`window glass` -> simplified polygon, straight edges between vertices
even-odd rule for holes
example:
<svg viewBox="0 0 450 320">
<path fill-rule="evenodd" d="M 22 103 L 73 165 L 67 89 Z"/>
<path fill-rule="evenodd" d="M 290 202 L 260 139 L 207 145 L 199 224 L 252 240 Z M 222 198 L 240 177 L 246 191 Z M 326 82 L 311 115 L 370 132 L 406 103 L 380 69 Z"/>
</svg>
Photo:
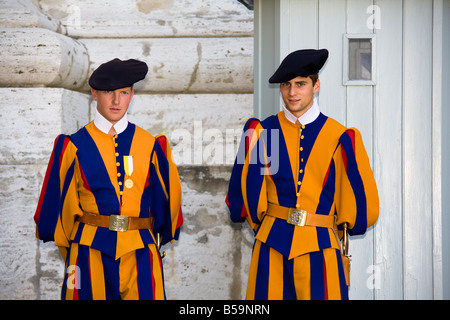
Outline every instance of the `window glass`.
<svg viewBox="0 0 450 320">
<path fill-rule="evenodd" d="M 349 80 L 372 80 L 372 43 L 371 39 L 349 39 L 348 46 L 349 44 Z"/>
</svg>

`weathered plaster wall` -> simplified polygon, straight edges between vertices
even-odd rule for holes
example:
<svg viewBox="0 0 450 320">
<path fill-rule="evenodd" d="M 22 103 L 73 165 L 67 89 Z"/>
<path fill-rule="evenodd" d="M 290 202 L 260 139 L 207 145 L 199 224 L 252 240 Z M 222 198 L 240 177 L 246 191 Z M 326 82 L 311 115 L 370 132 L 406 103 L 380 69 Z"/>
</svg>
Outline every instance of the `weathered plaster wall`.
<svg viewBox="0 0 450 320">
<path fill-rule="evenodd" d="M 136 85 L 136 93 L 129 112 L 129 120 L 155 134 L 164 133 L 169 137 L 182 179 L 184 224 L 179 241 L 163 248 L 167 254 L 164 263 L 167 298 L 172 299 L 239 299 L 244 297 L 253 235 L 246 226 L 231 225 L 224 201 L 232 164 L 243 124 L 251 116 L 253 103 L 253 12 L 235 0 L 216 1 L 196 0 L 171 1 L 143 0 L 76 1 L 72 0 L 4 0 L 0 4 L 0 174 L 3 181 L 0 191 L 0 299 L 59 299 L 64 264 L 53 244 L 36 241 L 33 217 L 54 139 L 60 133 L 72 133 L 92 120 L 95 104 L 90 96 L 87 81 L 90 74 L 99 64 L 116 57 L 123 59 L 136 58 L 147 62 L 149 70 L 146 80 Z"/>
</svg>

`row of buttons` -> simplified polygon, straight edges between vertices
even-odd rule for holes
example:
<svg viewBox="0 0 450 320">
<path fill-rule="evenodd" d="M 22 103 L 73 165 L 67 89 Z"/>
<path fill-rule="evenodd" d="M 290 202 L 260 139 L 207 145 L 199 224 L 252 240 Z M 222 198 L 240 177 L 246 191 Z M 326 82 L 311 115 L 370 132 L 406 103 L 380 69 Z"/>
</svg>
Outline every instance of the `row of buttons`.
<svg viewBox="0 0 450 320">
<path fill-rule="evenodd" d="M 303 162 L 304 162 L 303 158 L 301 158 L 301 152 L 303 151 L 303 147 L 301 145 L 301 140 L 305 139 L 304 138 L 304 136 L 302 133 L 303 129 L 305 129 L 305 125 L 298 125 L 298 133 L 300 137 L 299 144 L 299 159 L 300 157 L 299 166 L 299 175 L 297 185 L 298 185 L 297 194 L 296 192 L 297 200 L 296 207 L 297 209 L 300 208 L 299 200 L 300 194 L 300 190 L 302 182 L 302 175 L 304 171 L 302 167 Z"/>
<path fill-rule="evenodd" d="M 119 173 L 119 168 L 121 164 L 117 159 L 119 156 L 119 154 L 116 149 L 115 152 L 116 161 L 116 165 L 118 168 L 117 176 L 118 178 L 118 183 L 120 187 L 119 195 L 121 196 L 121 202 L 123 205 L 122 201 L 123 189 L 122 185 L 123 185 L 122 179 L 120 179 L 122 175 L 120 171 Z M 118 137 L 117 133 L 116 135 L 113 136 L 114 146 L 115 148 L 119 147 L 118 146 L 118 142 L 117 144 L 116 140 Z"/>
</svg>

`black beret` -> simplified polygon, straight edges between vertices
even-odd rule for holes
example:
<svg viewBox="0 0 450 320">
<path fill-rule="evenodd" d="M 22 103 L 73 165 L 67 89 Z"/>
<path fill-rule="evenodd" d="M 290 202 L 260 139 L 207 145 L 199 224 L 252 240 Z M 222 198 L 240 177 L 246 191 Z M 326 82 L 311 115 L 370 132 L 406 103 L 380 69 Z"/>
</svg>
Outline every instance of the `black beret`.
<svg viewBox="0 0 450 320">
<path fill-rule="evenodd" d="M 280 83 L 288 81 L 298 76 L 305 77 L 318 73 L 325 63 L 328 57 L 328 49 L 322 49 L 318 50 L 310 49 L 301 50 L 295 51 L 286 56 L 276 71 L 269 80 L 270 83 Z"/>
<path fill-rule="evenodd" d="M 130 87 L 135 83 L 145 78 L 148 71 L 147 63 L 133 59 L 125 60 L 123 61 L 117 58 L 102 64 L 94 71 L 89 79 L 89 85 L 94 89 L 112 91 L 121 88 Z"/>
</svg>

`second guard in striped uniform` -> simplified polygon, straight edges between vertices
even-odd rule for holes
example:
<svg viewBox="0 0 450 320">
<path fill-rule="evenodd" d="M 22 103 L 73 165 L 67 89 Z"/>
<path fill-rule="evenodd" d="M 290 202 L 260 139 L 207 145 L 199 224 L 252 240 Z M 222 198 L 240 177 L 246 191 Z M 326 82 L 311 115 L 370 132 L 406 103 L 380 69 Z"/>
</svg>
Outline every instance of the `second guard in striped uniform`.
<svg viewBox="0 0 450 320">
<path fill-rule="evenodd" d="M 356 128 L 348 128 L 321 113 L 315 95 L 321 89 L 318 74 L 328 57 L 328 51 L 307 49 L 293 52 L 285 58 L 268 82 L 279 83 L 284 106 L 282 111 L 261 121 L 253 118 L 247 121 L 230 180 L 226 202 L 230 210 L 231 219 L 235 222 L 247 221 L 255 233 L 255 237 L 247 288 L 247 299 L 348 299 L 349 261 L 341 252 L 342 226 L 348 226 L 349 235 L 361 235 L 377 221 L 379 209 L 378 191 L 360 133 Z"/>
<path fill-rule="evenodd" d="M 127 110 L 134 93 L 132 84 L 145 78 L 148 68 L 144 62 L 132 59 L 125 61 L 114 59 L 99 66 L 92 74 L 89 81 L 97 106 L 94 120 L 72 135 L 61 134 L 56 138 L 34 218 L 37 225 L 37 237 L 44 241 L 54 241 L 66 263 L 66 270 L 61 293 L 62 299 L 165 299 L 163 268 L 158 246 L 178 238 L 183 219 L 181 209 L 181 185 L 176 166 L 172 159 L 171 150 L 165 135 L 155 136 L 127 120 Z"/>
</svg>

